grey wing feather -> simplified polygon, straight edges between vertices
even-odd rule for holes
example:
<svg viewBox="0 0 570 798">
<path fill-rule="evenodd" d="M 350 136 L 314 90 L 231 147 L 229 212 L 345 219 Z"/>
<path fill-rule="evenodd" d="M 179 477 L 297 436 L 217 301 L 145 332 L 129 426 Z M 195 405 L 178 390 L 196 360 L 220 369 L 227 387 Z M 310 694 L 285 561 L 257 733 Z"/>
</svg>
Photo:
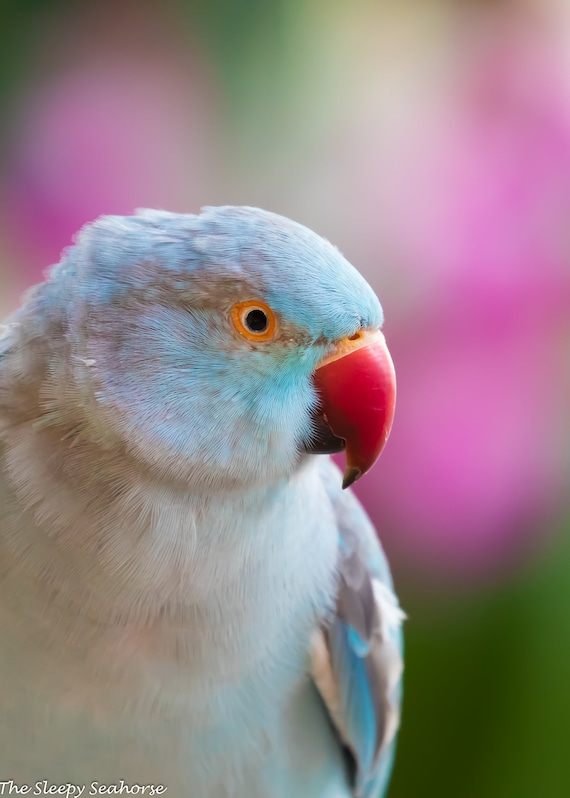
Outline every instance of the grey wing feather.
<svg viewBox="0 0 570 798">
<path fill-rule="evenodd" d="M 333 615 L 313 637 L 313 677 L 341 739 L 353 755 L 355 764 L 354 795 L 372 798 L 382 795 L 390 772 L 395 736 L 399 722 L 399 709 L 401 697 L 402 643 L 401 623 L 404 617 L 393 591 L 388 565 L 371 523 L 356 498 L 348 491 L 342 491 L 340 474 L 332 462 L 325 460 L 322 467 L 322 478 L 336 515 L 339 537 L 338 582 L 336 606 Z"/>
</svg>

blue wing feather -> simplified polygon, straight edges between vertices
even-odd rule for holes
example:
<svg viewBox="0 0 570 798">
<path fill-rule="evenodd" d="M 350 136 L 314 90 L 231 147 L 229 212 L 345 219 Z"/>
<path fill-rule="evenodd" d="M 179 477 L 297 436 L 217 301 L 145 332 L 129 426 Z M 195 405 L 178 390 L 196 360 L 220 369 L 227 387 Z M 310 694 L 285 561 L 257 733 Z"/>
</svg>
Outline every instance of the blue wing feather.
<svg viewBox="0 0 570 798">
<path fill-rule="evenodd" d="M 331 669 L 338 697 L 338 706 L 331 708 L 331 716 L 355 761 L 354 795 L 360 798 L 380 798 L 384 793 L 391 771 L 401 696 L 402 615 L 392 591 L 392 580 L 386 559 L 371 523 L 354 495 L 341 489 L 341 477 L 335 465 L 323 458 L 322 478 L 335 512 L 339 535 L 339 584 L 335 613 L 324 632 L 330 658 Z"/>
<path fill-rule="evenodd" d="M 346 721 L 347 736 L 351 743 L 351 748 L 358 752 L 359 768 L 364 772 L 371 772 L 378 732 L 378 726 L 375 714 L 371 687 L 366 669 L 364 656 L 353 648 L 351 637 L 354 630 L 344 622 L 336 619 L 333 625 L 330 636 L 332 657 L 340 682 L 341 711 Z"/>
</svg>

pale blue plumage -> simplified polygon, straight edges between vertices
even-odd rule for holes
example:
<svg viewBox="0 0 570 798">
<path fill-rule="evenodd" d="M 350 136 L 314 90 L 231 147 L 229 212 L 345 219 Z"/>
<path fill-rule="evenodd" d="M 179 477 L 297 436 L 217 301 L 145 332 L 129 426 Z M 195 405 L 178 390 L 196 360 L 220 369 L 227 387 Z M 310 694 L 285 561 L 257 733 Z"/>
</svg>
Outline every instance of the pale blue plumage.
<svg viewBox="0 0 570 798">
<path fill-rule="evenodd" d="M 303 454 L 301 444 L 314 432 L 310 413 L 317 401 L 311 374 L 339 339 L 382 325 L 382 310 L 371 288 L 334 247 L 307 229 L 281 217 L 251 208 L 208 208 L 199 217 L 147 211 L 133 217 L 105 217 L 84 229 L 45 284 L 33 290 L 0 337 L 0 636 L 0 683 L 10 686 L 0 698 L 0 774 L 18 773 L 22 782 L 41 779 L 167 784 L 169 798 L 349 798 L 378 798 L 384 791 L 392 761 L 400 691 L 401 615 L 393 597 L 388 566 L 369 521 L 327 457 Z M 227 316 L 234 302 L 261 299 L 274 309 L 281 325 L 278 340 L 258 348 L 233 332 Z"/>
</svg>

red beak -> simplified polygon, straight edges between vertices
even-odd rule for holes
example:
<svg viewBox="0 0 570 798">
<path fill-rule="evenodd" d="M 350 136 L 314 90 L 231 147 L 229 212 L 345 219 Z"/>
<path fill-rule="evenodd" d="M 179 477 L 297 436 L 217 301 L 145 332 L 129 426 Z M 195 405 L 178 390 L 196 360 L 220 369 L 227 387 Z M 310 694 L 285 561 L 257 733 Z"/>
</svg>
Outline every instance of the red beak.
<svg viewBox="0 0 570 798">
<path fill-rule="evenodd" d="M 390 434 L 394 415 L 396 396 L 396 382 L 394 366 L 383 335 L 380 331 L 370 332 L 363 331 L 348 339 L 343 340 L 332 355 L 324 359 L 315 371 L 314 382 L 320 398 L 320 412 L 333 434 L 345 441 L 346 461 L 343 488 L 348 487 L 369 470 L 378 458 Z"/>
</svg>

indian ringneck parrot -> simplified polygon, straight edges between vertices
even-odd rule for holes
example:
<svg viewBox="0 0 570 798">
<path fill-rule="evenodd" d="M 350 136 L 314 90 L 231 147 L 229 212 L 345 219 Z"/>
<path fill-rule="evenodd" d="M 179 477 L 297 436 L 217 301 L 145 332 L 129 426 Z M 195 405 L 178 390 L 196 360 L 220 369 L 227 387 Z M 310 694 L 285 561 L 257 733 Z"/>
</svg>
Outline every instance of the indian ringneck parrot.
<svg viewBox="0 0 570 798">
<path fill-rule="evenodd" d="M 372 466 L 390 433 L 395 403 L 395 372 L 381 329 L 383 313 L 374 291 L 333 245 L 298 223 L 253 207 L 218 207 L 194 215 L 145 210 L 128 217 L 106 216 L 85 227 L 45 281 L 31 290 L 2 328 L 0 349 L 0 780 L 33 783 L 92 785 L 165 785 L 167 798 L 376 798 L 385 792 L 393 757 L 401 693 L 403 614 L 396 599 L 387 562 L 370 521 L 348 486 Z M 328 454 L 346 451 L 345 481 Z"/>
</svg>

